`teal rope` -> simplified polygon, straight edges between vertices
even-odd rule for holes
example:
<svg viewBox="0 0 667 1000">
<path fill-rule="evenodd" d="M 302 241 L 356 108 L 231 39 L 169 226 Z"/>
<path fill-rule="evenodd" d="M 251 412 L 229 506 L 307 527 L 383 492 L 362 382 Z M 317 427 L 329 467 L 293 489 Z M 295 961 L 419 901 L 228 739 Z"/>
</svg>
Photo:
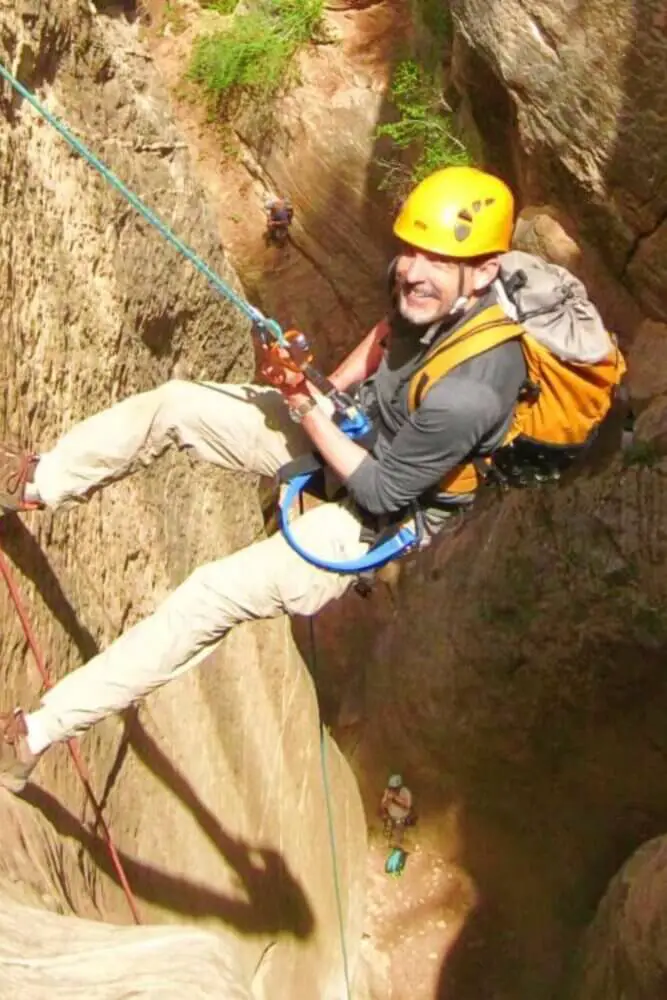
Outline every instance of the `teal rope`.
<svg viewBox="0 0 667 1000">
<path fill-rule="evenodd" d="M 334 822 L 328 771 L 326 733 L 324 725 L 320 722 L 320 755 L 327 816 L 328 830 L 331 849 L 332 866 L 335 891 L 340 940 L 347 1000 L 352 1000 L 352 996 L 347 949 L 345 939 L 345 932 L 342 899 L 341 895 Z M 309 628 L 311 669 L 315 680 L 317 675 L 317 656 L 313 618 L 309 616 Z"/>
<path fill-rule="evenodd" d="M 132 191 L 55 116 L 0 63 L 0 74 L 65 140 L 78 153 L 114 188 L 178 251 L 209 281 L 218 292 L 234 305 L 255 325 L 267 331 L 280 343 L 284 343 L 283 331 L 277 321 L 266 317 L 237 293 L 218 275 L 187 245 Z"/>
</svg>

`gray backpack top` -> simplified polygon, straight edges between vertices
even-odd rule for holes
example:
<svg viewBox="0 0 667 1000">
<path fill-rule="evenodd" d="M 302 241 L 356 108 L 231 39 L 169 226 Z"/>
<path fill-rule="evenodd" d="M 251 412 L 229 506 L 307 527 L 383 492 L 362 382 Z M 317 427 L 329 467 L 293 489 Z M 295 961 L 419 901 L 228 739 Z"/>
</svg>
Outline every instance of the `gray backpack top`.
<svg viewBox="0 0 667 1000">
<path fill-rule="evenodd" d="M 599 362 L 609 355 L 614 345 L 598 311 L 589 299 L 584 284 L 565 268 L 548 262 L 538 256 L 520 251 L 511 251 L 501 256 L 500 280 L 495 283 L 500 304 L 510 317 L 521 323 L 528 333 L 545 346 L 557 357 L 564 361 L 591 364 Z"/>
</svg>

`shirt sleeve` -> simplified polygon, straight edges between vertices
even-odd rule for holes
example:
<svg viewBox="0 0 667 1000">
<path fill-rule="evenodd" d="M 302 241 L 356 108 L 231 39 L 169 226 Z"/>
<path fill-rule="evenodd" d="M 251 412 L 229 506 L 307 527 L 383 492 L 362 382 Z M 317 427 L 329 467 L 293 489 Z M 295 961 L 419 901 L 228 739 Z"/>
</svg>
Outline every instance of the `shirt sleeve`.
<svg viewBox="0 0 667 1000">
<path fill-rule="evenodd" d="M 345 484 L 356 502 L 372 514 L 379 515 L 397 512 L 439 482 L 445 474 L 467 459 L 507 416 L 506 408 L 496 390 L 486 383 L 468 378 L 449 376 L 432 388 L 424 401 L 399 430 L 386 453 L 379 459 L 367 456 Z"/>
</svg>

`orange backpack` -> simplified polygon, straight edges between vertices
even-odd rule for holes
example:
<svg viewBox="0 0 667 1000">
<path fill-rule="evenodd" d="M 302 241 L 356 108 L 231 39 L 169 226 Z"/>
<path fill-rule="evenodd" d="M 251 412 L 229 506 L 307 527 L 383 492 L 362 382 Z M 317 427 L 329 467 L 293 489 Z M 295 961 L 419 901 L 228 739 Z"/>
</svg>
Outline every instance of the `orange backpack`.
<svg viewBox="0 0 667 1000">
<path fill-rule="evenodd" d="M 591 442 L 608 411 L 627 367 L 613 336 L 606 331 L 582 284 L 569 271 L 527 254 L 514 252 L 501 257 L 502 271 L 501 304 L 493 304 L 454 331 L 444 342 L 436 343 L 410 381 L 408 403 L 411 413 L 418 407 L 434 384 L 462 363 L 514 338 L 520 341 L 528 373 L 515 407 L 512 423 L 500 448 L 493 455 L 481 456 L 449 471 L 438 487 L 441 493 L 460 494 L 473 492 L 492 469 L 510 483 L 522 485 L 527 479 L 557 478 L 561 469 L 571 463 Z M 513 298 L 505 298 L 503 288 L 507 288 Z M 535 475 L 523 473 L 529 465 Z"/>
</svg>

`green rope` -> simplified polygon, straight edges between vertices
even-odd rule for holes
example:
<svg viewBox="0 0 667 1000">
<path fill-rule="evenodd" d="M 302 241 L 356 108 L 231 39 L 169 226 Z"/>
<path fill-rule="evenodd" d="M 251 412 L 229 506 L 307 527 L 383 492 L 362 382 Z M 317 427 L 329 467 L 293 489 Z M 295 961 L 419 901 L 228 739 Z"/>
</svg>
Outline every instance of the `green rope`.
<svg viewBox="0 0 667 1000">
<path fill-rule="evenodd" d="M 349 971 L 349 963 L 345 938 L 345 929 L 338 863 L 334 821 L 328 769 L 326 729 L 320 720 L 320 749 L 321 767 L 326 808 L 329 839 L 331 851 L 332 867 L 343 969 L 347 1000 L 352 1000 L 351 982 Z M 308 617 L 308 628 L 310 652 L 310 665 L 311 675 L 316 683 L 318 672 L 317 649 L 313 616 Z M 303 493 L 299 493 L 299 512 L 302 517 L 304 513 L 304 504 Z"/>
<path fill-rule="evenodd" d="M 321 764 L 332 862 L 340 940 L 347 1000 L 352 1000 L 351 984 L 349 970 L 349 964 L 345 939 L 345 932 L 342 899 L 340 887 L 340 876 L 338 867 L 334 820 L 329 781 L 327 746 L 327 735 L 324 725 L 320 722 L 320 748 Z M 312 673 L 315 680 L 318 670 L 314 623 L 311 615 L 309 622 L 310 656 Z"/>
<path fill-rule="evenodd" d="M 252 323 L 268 332 L 280 343 L 284 342 L 283 332 L 277 321 L 266 317 L 237 293 L 218 275 L 188 246 L 132 191 L 99 159 L 55 116 L 0 63 L 0 74 L 66 141 L 75 150 L 153 226 L 157 229 L 165 239 L 203 274 L 216 290 L 241 311 Z"/>
</svg>

